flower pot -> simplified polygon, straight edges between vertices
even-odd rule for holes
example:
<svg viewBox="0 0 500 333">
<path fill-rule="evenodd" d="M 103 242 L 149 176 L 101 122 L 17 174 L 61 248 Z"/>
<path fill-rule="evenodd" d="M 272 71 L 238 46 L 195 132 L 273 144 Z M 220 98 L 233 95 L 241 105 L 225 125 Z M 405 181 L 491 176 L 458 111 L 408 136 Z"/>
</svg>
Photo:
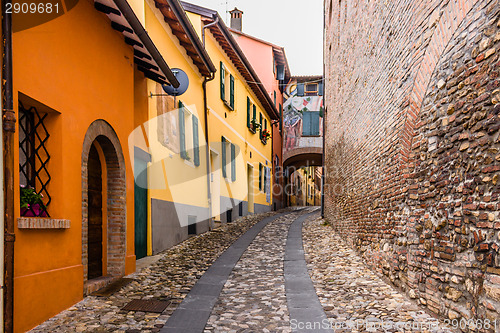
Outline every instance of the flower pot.
<svg viewBox="0 0 500 333">
<path fill-rule="evenodd" d="M 43 209 L 40 204 L 33 204 L 32 206 L 31 204 L 31 209 L 29 208 L 21 208 L 21 216 L 26 217 L 47 217 L 47 214 Z"/>
</svg>

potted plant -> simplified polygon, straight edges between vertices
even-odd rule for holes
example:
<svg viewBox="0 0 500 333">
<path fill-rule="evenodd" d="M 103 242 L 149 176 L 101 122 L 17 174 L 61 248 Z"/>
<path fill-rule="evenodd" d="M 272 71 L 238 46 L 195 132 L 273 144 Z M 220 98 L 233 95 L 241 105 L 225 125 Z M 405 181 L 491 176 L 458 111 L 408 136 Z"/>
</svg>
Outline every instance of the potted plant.
<svg viewBox="0 0 500 333">
<path fill-rule="evenodd" d="M 21 198 L 20 202 L 21 206 L 21 216 L 30 217 L 46 217 L 47 215 L 46 211 L 46 207 L 42 200 L 43 196 L 42 194 L 38 194 L 33 188 L 21 185 L 20 196 Z"/>
<path fill-rule="evenodd" d="M 257 122 L 258 121 L 254 118 L 251 120 L 250 129 L 253 133 L 257 133 L 256 132 L 261 126 L 261 124 Z"/>
<path fill-rule="evenodd" d="M 262 140 L 264 143 L 267 142 L 267 141 L 271 136 L 270 130 L 266 129 L 262 131 Z"/>
</svg>

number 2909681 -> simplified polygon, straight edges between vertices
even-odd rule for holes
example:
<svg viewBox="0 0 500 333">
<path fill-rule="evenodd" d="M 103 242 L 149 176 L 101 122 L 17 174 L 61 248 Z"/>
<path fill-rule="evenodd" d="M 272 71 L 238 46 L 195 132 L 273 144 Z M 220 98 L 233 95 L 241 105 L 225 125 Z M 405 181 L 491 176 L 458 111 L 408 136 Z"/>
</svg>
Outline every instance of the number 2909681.
<svg viewBox="0 0 500 333">
<path fill-rule="evenodd" d="M 59 3 L 55 3 L 47 2 L 46 3 L 42 2 L 43 3 L 5 3 L 5 12 L 9 14 L 58 14 L 60 9 Z"/>
</svg>

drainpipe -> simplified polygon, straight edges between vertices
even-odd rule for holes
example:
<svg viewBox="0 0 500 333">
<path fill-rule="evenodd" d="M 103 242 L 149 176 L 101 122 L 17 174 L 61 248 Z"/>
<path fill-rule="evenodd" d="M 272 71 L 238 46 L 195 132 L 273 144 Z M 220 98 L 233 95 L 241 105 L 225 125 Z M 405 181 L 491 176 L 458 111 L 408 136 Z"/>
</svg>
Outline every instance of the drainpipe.
<svg viewBox="0 0 500 333">
<path fill-rule="evenodd" d="M 208 119 L 208 112 L 207 93 L 206 86 L 207 82 L 211 81 L 216 77 L 213 72 L 210 77 L 205 77 L 202 86 L 203 90 L 204 110 L 205 131 L 206 151 L 206 162 L 207 184 L 207 195 L 209 210 L 209 226 L 210 230 L 214 230 L 214 224 L 212 214 L 211 188 L 211 174 L 210 151 L 209 132 Z"/>
<path fill-rule="evenodd" d="M 4 294 L 3 287 L 4 265 L 4 261 L 0 259 L 0 277 L 2 277 L 0 284 L 0 333 L 4 333 Z M 0 172 L 0 212 L 4 212 L 4 181 L 3 172 Z M 0 257 L 3 258 L 4 256 L 4 233 L 0 231 Z M 0 230 L 4 230 L 4 214 L 0 214 Z M 0 170 L 4 170 L 3 159 L 3 154 L 0 154 Z M 3 130 L 1 125 L 0 128 L 0 137 L 3 137 Z M 1 97 L 0 100 L 0 110 L 3 105 Z M 2 59 L 0 59 L 3 63 Z"/>
<path fill-rule="evenodd" d="M 205 77 L 202 86 L 203 90 L 204 110 L 205 130 L 206 152 L 206 161 L 207 183 L 207 195 L 209 210 L 209 226 L 210 230 L 214 230 L 214 223 L 212 213 L 211 186 L 211 174 L 210 151 L 209 133 L 208 116 L 207 89 L 206 88 L 207 82 L 214 80 L 215 76 L 215 73 L 212 73 L 210 77 Z M 215 21 L 209 24 L 205 25 L 202 29 L 202 38 L 203 46 L 205 49 L 205 29 L 218 23 L 219 19 L 216 15 Z"/>
<path fill-rule="evenodd" d="M 205 46 L 205 29 L 217 24 L 218 24 L 219 20 L 219 16 L 217 15 L 213 15 L 215 16 L 215 20 L 213 22 L 206 25 L 202 28 L 202 41 L 204 48 Z M 213 79 L 214 78 L 210 79 L 213 80 Z M 208 81 L 210 81 L 209 79 Z"/>
<path fill-rule="evenodd" d="M 13 333 L 13 299 L 14 243 L 15 239 L 14 228 L 14 139 L 16 117 L 13 108 L 12 64 L 12 29 L 11 14 L 7 13 L 5 6 L 2 10 L 2 40 L 3 44 L 2 79 L 2 92 L 3 102 L 2 116 L 3 134 L 4 184 L 4 267 L 4 283 L 3 287 L 4 295 L 4 331 L 8 333 Z M 6 7 L 7 1 L 2 1 Z"/>
</svg>

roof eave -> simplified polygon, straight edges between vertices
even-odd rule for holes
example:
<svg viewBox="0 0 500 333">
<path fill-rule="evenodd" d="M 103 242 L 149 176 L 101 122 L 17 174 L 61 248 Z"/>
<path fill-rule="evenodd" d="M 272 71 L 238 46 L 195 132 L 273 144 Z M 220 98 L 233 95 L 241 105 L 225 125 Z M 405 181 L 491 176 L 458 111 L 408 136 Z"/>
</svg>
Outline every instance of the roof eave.
<svg viewBox="0 0 500 333">
<path fill-rule="evenodd" d="M 123 35 L 127 44 L 131 45 L 134 50 L 134 63 L 136 63 L 138 69 L 144 72 L 145 76 L 161 84 L 170 84 L 177 88 L 179 83 L 161 54 L 126 0 L 94 0 L 94 7 L 103 13 L 110 19 L 112 28 L 121 32 Z"/>
<path fill-rule="evenodd" d="M 181 3 L 177 0 L 166 0 L 169 4 L 174 13 L 182 27 L 184 31 L 188 36 L 193 46 L 202 60 L 205 65 L 208 72 L 212 74 L 217 71 L 210 57 L 203 46 L 201 41 L 186 13 Z"/>
<path fill-rule="evenodd" d="M 246 69 L 250 74 L 252 78 L 254 83 L 248 84 L 252 86 L 257 86 L 256 89 L 259 90 L 262 95 L 267 103 L 262 103 L 268 114 L 273 120 L 278 120 L 279 116 L 278 112 L 271 98 L 265 89 L 261 81 L 248 60 L 234 38 L 229 30 L 225 25 L 222 19 L 218 13 L 216 14 L 219 18 L 217 25 L 219 29 L 231 46 Z"/>
</svg>

